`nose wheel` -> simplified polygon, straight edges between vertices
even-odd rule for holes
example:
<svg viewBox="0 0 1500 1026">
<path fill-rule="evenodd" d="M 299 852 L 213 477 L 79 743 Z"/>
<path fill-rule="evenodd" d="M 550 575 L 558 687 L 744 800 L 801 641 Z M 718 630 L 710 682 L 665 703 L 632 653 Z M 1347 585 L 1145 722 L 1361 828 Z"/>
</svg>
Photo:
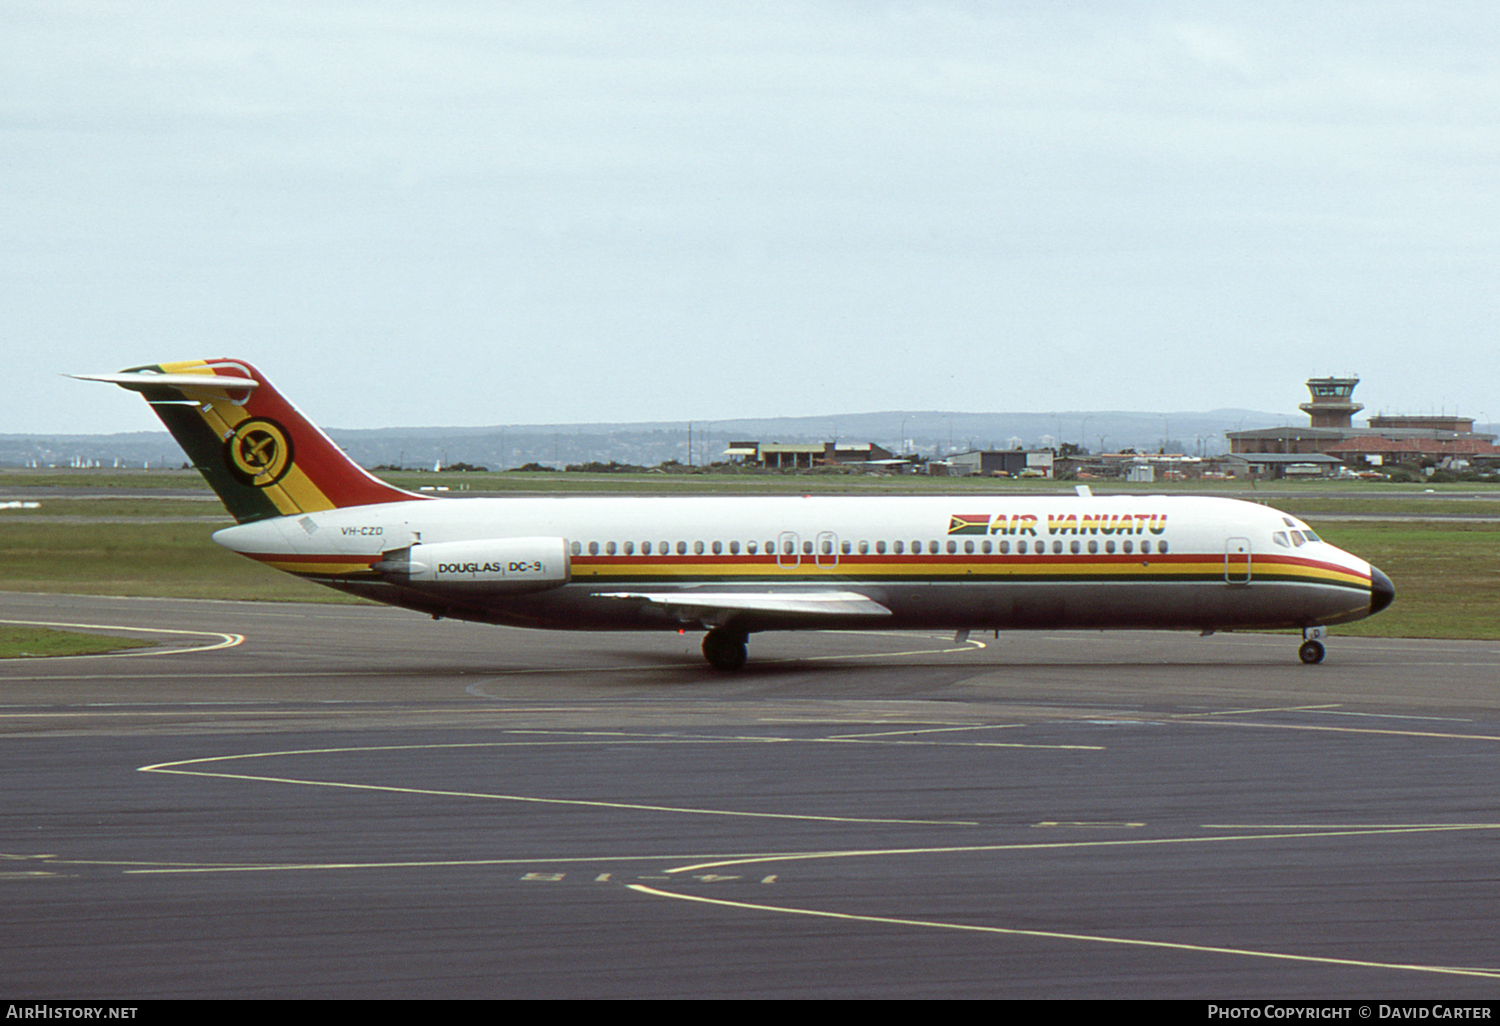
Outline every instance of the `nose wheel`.
<svg viewBox="0 0 1500 1026">
<path fill-rule="evenodd" d="M 1324 635 L 1324 627 L 1310 627 L 1303 630 L 1304 640 L 1298 650 L 1299 657 L 1302 663 L 1311 665 L 1320 663 L 1324 658 L 1326 651 L 1321 639 Z"/>
<path fill-rule="evenodd" d="M 724 672 L 732 672 L 740 670 L 747 662 L 747 634 L 720 626 L 707 632 L 702 643 L 702 650 L 705 658 L 714 669 Z"/>
</svg>

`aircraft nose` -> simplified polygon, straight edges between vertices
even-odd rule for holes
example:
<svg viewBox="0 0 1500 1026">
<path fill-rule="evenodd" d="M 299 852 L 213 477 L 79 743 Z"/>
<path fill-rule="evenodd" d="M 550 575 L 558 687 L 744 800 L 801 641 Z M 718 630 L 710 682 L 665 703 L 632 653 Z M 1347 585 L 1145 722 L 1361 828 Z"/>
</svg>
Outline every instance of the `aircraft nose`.
<svg viewBox="0 0 1500 1026">
<path fill-rule="evenodd" d="M 1371 583 L 1370 614 L 1372 615 L 1381 611 L 1392 603 L 1395 593 L 1393 585 L 1387 575 L 1371 565 L 1370 569 Z"/>
</svg>

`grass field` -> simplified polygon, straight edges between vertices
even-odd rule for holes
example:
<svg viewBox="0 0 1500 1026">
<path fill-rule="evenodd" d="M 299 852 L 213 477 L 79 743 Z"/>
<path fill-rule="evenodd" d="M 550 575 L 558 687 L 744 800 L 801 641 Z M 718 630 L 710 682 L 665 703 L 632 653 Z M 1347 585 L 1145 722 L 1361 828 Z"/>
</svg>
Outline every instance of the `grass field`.
<svg viewBox="0 0 1500 1026">
<path fill-rule="evenodd" d="M 39 493 L 52 488 L 100 488 L 124 491 L 144 491 L 187 488 L 202 489 L 205 494 L 212 495 L 200 474 L 192 470 L 165 471 L 161 470 L 64 469 L 11 469 L 0 470 L 0 485 L 12 489 L 35 489 Z"/>
<path fill-rule="evenodd" d="M 1306 518 L 1381 515 L 1401 515 L 1423 517 L 1500 517 L 1500 494 L 1494 499 L 1436 495 L 1408 496 L 1312 496 L 1283 495 L 1263 500 L 1248 494 L 1238 498 L 1265 503 Z M 56 517 L 213 519 L 228 525 L 234 521 L 207 491 L 204 499 L 129 497 L 58 498 L 42 500 L 33 508 L 0 509 L 0 524 L 17 520 L 40 520 Z M 806 485 L 790 494 L 919 494 L 915 490 L 862 491 L 842 486 L 837 480 L 824 480 L 811 487 Z M 618 481 L 582 482 L 595 486 L 582 494 L 646 494 L 643 486 L 621 488 Z M 980 490 L 928 489 L 920 494 L 997 494 L 996 488 Z M 443 496 L 457 498 L 518 494 L 501 492 L 450 491 Z M 527 490 L 527 494 L 580 494 L 577 490 L 557 488 L 550 492 L 538 489 Z M 766 489 L 726 492 L 732 495 L 777 494 Z M 1055 485 L 1047 489 L 1036 489 L 1037 494 L 1059 494 Z M 725 488 L 702 493 L 726 495 Z M 690 489 L 679 494 L 699 494 Z"/>
<path fill-rule="evenodd" d="M 1074 483 L 1036 479 L 823 473 L 655 473 L 592 474 L 555 472 L 464 472 L 382 471 L 375 476 L 404 489 L 445 488 L 455 496 L 467 491 L 486 493 L 540 492 L 674 494 L 789 494 L 834 492 L 850 494 L 961 494 L 1031 492 L 1054 494 L 1072 489 Z M 1500 509 L 1500 486 L 1470 483 L 1415 484 L 1315 478 L 1256 485 L 1247 480 L 1160 481 L 1148 484 L 1095 480 L 1082 482 L 1098 493 L 1221 494 L 1258 502 L 1265 495 L 1293 501 L 1370 501 L 1473 502 L 1473 512 Z M 212 496 L 199 473 L 189 470 L 32 470 L 0 469 L 0 488 L 42 492 L 54 488 L 94 488 L 124 493 L 190 489 Z"/>
<path fill-rule="evenodd" d="M 354 602 L 358 601 L 265 567 L 218 546 L 209 539 L 214 526 L 192 523 L 35 523 L 0 521 L 0 587 L 5 590 L 106 595 L 133 595 L 241 600 Z"/>
<path fill-rule="evenodd" d="M 154 642 L 46 628 L 0 625 L 0 658 L 46 657 L 90 654 L 150 646 Z"/>
<path fill-rule="evenodd" d="M 162 498 L 56 498 L 38 502 L 35 508 L 18 508 L 0 509 L 0 523 L 15 520 L 37 520 L 50 517 L 143 518 L 161 519 L 180 518 L 210 518 L 223 521 L 226 526 L 232 524 L 233 520 L 211 493 L 205 493 L 205 500 Z"/>
</svg>

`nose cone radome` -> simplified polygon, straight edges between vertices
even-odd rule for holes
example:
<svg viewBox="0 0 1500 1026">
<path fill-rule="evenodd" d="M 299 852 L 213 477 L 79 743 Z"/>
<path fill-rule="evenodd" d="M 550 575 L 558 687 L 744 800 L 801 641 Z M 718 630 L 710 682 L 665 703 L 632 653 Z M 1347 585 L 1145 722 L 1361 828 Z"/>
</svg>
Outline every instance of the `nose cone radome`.
<svg viewBox="0 0 1500 1026">
<path fill-rule="evenodd" d="M 1390 605 L 1394 598 L 1395 593 L 1393 585 L 1389 578 L 1381 571 L 1372 566 L 1370 570 L 1371 582 L 1370 615 L 1380 612 Z"/>
</svg>

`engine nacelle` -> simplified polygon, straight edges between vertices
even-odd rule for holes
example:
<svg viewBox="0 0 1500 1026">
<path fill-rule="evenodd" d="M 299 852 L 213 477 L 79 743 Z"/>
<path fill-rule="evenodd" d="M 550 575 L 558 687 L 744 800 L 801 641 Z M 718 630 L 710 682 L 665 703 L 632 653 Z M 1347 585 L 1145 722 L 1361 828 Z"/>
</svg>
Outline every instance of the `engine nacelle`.
<svg viewBox="0 0 1500 1026">
<path fill-rule="evenodd" d="M 566 585 L 570 579 L 570 564 L 567 541 L 561 538 L 533 537 L 529 538 L 509 538 L 415 545 L 386 553 L 383 560 L 372 567 L 395 583 L 417 585 L 455 586 L 490 591 L 513 592 L 539 591 Z"/>
</svg>

